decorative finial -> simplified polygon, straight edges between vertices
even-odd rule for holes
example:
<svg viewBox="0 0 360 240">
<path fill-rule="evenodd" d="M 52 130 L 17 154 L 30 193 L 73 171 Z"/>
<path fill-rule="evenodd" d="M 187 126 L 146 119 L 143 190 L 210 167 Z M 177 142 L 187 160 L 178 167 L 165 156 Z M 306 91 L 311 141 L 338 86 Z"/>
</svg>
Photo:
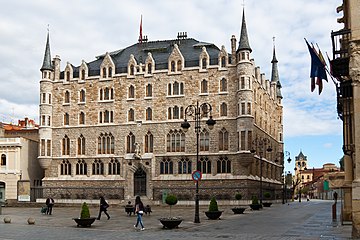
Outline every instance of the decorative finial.
<svg viewBox="0 0 360 240">
<path fill-rule="evenodd" d="M 275 48 L 275 36 L 272 37 L 273 41 L 273 45 Z"/>
<path fill-rule="evenodd" d="M 242 5 L 244 9 L 245 6 L 245 0 L 243 0 L 243 1 Z"/>
<path fill-rule="evenodd" d="M 49 25 L 48 23 L 47 28 L 48 34 L 49 32 Z"/>
</svg>

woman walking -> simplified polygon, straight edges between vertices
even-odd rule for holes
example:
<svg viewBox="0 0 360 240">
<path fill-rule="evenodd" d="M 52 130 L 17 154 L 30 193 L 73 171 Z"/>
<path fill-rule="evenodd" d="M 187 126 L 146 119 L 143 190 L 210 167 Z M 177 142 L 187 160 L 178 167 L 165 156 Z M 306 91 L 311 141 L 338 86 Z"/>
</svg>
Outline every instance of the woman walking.
<svg viewBox="0 0 360 240">
<path fill-rule="evenodd" d="M 142 219 L 142 216 L 144 212 L 144 206 L 140 198 L 140 196 L 137 196 L 135 200 L 135 211 L 137 215 L 137 221 L 135 225 L 134 226 L 136 229 L 139 224 L 140 224 L 142 232 L 144 230 L 145 230 Z"/>
<path fill-rule="evenodd" d="M 99 214 L 97 220 L 100 220 L 101 216 L 101 214 L 103 211 L 108 218 L 108 220 L 110 219 L 110 215 L 107 213 L 107 209 L 109 206 L 109 205 L 106 201 L 102 195 L 100 198 L 100 207 Z"/>
</svg>

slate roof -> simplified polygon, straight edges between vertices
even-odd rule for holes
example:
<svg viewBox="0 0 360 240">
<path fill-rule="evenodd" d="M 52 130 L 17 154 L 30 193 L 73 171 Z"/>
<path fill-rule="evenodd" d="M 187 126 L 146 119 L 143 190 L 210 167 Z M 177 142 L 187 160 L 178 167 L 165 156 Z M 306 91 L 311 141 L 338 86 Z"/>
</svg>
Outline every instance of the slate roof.
<svg viewBox="0 0 360 240">
<path fill-rule="evenodd" d="M 212 43 L 201 42 L 192 38 L 186 38 L 184 39 L 180 39 L 144 42 L 142 43 L 137 43 L 126 48 L 115 51 L 109 53 L 115 65 L 115 73 L 126 73 L 130 55 L 133 54 L 138 64 L 141 63 L 145 63 L 148 53 L 150 51 L 155 62 L 155 70 L 168 69 L 168 59 L 174 47 L 174 44 L 177 44 L 185 60 L 185 67 L 190 67 L 199 66 L 199 57 L 204 45 L 210 57 L 210 65 L 218 65 L 218 56 L 220 49 Z M 94 61 L 87 63 L 89 70 L 89 76 L 95 76 L 100 75 L 100 66 L 106 54 L 103 54 L 96 57 Z M 73 67 L 73 77 L 79 77 L 79 66 L 77 67 Z M 62 76 L 63 78 L 63 71 Z"/>
</svg>

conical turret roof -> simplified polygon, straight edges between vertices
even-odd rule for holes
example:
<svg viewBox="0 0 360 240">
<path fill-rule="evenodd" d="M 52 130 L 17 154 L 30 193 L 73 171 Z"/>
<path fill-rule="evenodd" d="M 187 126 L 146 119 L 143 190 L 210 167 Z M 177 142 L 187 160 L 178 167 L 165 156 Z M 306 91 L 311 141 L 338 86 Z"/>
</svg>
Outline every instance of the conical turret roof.
<svg viewBox="0 0 360 240">
<path fill-rule="evenodd" d="M 249 44 L 249 41 L 247 31 L 246 23 L 245 18 L 245 13 L 243 8 L 242 24 L 241 29 L 241 31 L 239 45 L 237 51 L 246 50 L 250 50 L 248 51 L 252 52 L 252 50 Z"/>
<path fill-rule="evenodd" d="M 40 69 L 41 71 L 46 70 L 53 70 L 53 66 L 52 65 L 50 49 L 49 37 L 49 33 L 48 31 L 47 38 L 46 46 L 45 50 L 43 62 L 41 69 Z"/>
<path fill-rule="evenodd" d="M 276 96 L 280 98 L 282 98 L 281 89 L 282 87 L 280 82 L 278 69 L 277 65 L 278 61 L 276 57 L 275 45 L 274 44 L 273 53 L 273 58 L 271 62 L 272 64 L 272 68 L 271 81 L 272 83 L 276 83 Z"/>
</svg>

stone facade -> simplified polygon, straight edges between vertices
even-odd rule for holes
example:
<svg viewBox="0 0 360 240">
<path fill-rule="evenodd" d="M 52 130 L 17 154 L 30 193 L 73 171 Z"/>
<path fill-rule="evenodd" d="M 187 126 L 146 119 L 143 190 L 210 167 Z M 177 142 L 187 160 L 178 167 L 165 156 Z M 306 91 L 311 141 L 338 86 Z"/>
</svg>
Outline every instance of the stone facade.
<svg viewBox="0 0 360 240">
<path fill-rule="evenodd" d="M 44 188 L 56 198 L 97 198 L 100 193 L 119 200 L 130 199 L 137 195 L 146 196 L 150 199 L 159 200 L 164 191 L 176 192 L 184 199 L 193 198 L 194 184 L 191 174 L 196 168 L 196 137 L 193 118 L 186 115 L 185 108 L 192 104 L 207 102 L 213 107 L 211 113 L 201 117 L 199 158 L 203 175 L 199 185 L 201 198 L 205 198 L 214 194 L 227 199 L 233 198 L 236 192 L 242 192 L 248 199 L 257 194 L 261 172 L 264 187 L 274 192 L 280 190 L 283 159 L 278 158 L 283 148 L 281 85 L 277 77 L 269 81 L 250 57 L 251 49 L 240 45 L 236 51 L 236 40 L 234 35 L 231 40 L 231 53 L 227 53 L 225 47 L 219 49 L 214 45 L 181 36 L 174 40 L 142 42 L 115 52 L 102 55 L 90 63 L 83 62 L 78 68 L 67 62 L 64 71 L 60 71 L 60 57 L 56 56 L 50 63 L 50 52 L 49 37 L 47 42 L 40 84 L 40 118 L 46 120 L 40 124 L 40 150 L 39 159 L 41 166 L 45 169 Z M 268 139 L 267 145 L 272 147 L 273 151 L 262 155 L 253 143 L 260 138 Z M 205 123 L 210 115 L 216 120 L 216 124 L 211 131 Z M 186 134 L 180 126 L 186 116 L 191 126 Z M 274 49 L 273 69 L 278 76 Z M 249 151 L 255 147 L 255 155 Z"/>
</svg>

